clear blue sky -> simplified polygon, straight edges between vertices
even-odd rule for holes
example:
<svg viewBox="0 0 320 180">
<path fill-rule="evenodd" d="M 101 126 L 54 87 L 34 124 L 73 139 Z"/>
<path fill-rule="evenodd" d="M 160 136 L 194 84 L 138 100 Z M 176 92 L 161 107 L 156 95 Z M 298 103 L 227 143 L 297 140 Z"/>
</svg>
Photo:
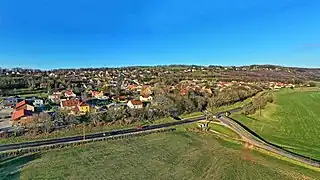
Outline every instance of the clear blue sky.
<svg viewBox="0 0 320 180">
<path fill-rule="evenodd" d="M 55 68 L 116 66 L 139 65 L 174 64 L 229 65 L 258 64 L 276 64 L 292 66 L 320 67 L 320 0 L 198 0 L 194 1 L 186 0 L 76 0 L 0 0 L 0 67 L 23 67 L 48 69 Z"/>
</svg>

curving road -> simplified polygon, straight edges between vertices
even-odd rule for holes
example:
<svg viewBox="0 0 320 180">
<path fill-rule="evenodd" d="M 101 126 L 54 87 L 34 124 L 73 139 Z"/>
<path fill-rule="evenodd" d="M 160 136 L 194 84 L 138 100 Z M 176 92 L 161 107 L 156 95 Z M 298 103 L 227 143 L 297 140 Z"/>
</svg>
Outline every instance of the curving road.
<svg viewBox="0 0 320 180">
<path fill-rule="evenodd" d="M 310 166 L 320 168 L 320 161 L 318 160 L 309 158 L 284 149 L 284 148 L 281 147 L 273 144 L 263 139 L 248 128 L 246 127 L 242 124 L 230 118 L 223 116 L 222 116 L 217 119 L 222 123 L 230 128 L 239 135 L 243 139 L 251 144 L 255 146 L 263 149 L 277 154 L 288 158 L 302 163 L 310 165 Z"/>
</svg>

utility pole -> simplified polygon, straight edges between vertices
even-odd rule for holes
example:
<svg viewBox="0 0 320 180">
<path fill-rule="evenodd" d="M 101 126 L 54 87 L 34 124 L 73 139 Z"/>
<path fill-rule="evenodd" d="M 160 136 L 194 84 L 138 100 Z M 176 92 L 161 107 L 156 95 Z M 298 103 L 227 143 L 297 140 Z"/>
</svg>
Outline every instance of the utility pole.
<svg viewBox="0 0 320 180">
<path fill-rule="evenodd" d="M 83 140 L 85 140 L 85 122 L 83 125 Z"/>
</svg>

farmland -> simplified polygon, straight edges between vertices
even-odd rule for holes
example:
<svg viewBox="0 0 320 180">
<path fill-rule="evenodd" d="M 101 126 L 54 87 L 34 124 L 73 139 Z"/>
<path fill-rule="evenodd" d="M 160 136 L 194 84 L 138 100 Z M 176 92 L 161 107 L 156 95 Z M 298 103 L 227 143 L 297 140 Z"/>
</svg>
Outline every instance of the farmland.
<svg viewBox="0 0 320 180">
<path fill-rule="evenodd" d="M 14 159 L 0 164 L 0 179 L 15 179 L 19 178 L 24 179 L 301 179 L 305 178 L 312 179 L 316 179 L 318 172 L 303 168 L 245 148 L 238 144 L 234 144 L 217 138 L 213 135 L 209 133 L 198 133 L 188 132 L 181 129 L 176 132 L 157 134 L 116 141 L 100 142 L 65 149 L 55 150 L 32 157 L 23 157 L 20 159 Z M 19 171 L 18 167 L 22 167 Z"/>
<path fill-rule="evenodd" d="M 284 90 L 274 93 L 275 98 L 275 102 L 271 104 L 268 104 L 261 114 L 257 113 L 253 115 L 246 116 L 238 114 L 233 115 L 234 118 L 247 126 L 263 138 L 271 142 L 282 146 L 291 151 L 316 159 L 320 160 L 320 145 L 319 141 L 320 133 L 320 91 L 303 91 L 297 90 L 293 91 L 289 90 Z"/>
</svg>

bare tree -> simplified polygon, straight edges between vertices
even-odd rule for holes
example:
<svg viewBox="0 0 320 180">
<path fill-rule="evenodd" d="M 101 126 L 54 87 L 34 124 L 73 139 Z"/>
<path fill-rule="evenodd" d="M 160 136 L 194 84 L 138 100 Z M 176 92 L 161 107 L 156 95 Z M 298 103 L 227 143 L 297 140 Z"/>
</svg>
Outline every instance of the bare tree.
<svg viewBox="0 0 320 180">
<path fill-rule="evenodd" d="M 213 96 L 208 99 L 208 104 L 206 110 L 207 110 L 206 113 L 207 111 L 206 115 L 207 120 L 209 120 L 213 118 L 217 112 L 218 103 L 217 99 L 215 95 L 211 95 Z"/>
</svg>

